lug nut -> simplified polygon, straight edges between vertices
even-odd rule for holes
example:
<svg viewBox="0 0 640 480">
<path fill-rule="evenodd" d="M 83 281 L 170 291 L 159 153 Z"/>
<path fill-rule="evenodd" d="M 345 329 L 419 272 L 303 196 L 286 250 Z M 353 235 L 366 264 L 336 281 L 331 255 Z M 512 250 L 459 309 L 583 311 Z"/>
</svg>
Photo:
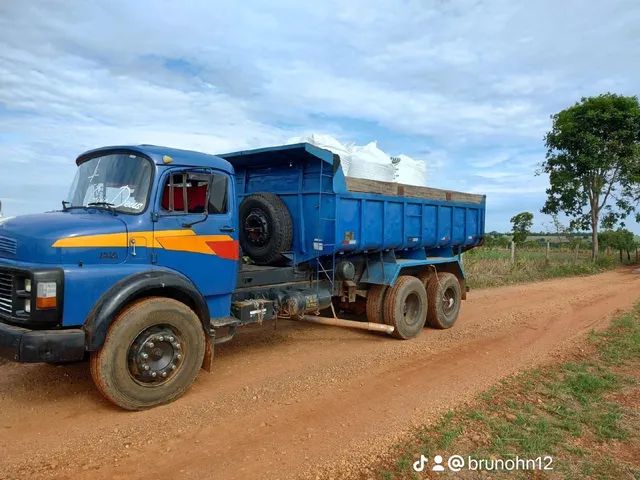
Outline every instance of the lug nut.
<svg viewBox="0 0 640 480">
<path fill-rule="evenodd" d="M 176 365 L 174 364 L 171 365 L 171 370 L 175 370 L 176 369 Z"/>
<path fill-rule="evenodd" d="M 145 364 L 144 363 L 143 368 L 146 372 L 147 371 L 150 369 L 149 365 Z"/>
<path fill-rule="evenodd" d="M 148 354 L 146 353 L 142 353 L 142 355 L 141 355 L 143 359 L 147 359 L 148 358 Z"/>
<path fill-rule="evenodd" d="M 181 354 L 177 354 L 176 357 L 179 361 L 182 357 L 182 356 Z"/>
<path fill-rule="evenodd" d="M 176 349 L 180 349 L 181 347 L 179 343 L 177 343 L 174 345 Z"/>
<path fill-rule="evenodd" d="M 168 339 L 169 342 L 173 342 L 174 341 L 174 337 L 173 336 L 169 336 Z"/>
<path fill-rule="evenodd" d="M 161 374 L 164 379 L 167 375 L 167 372 L 162 372 L 162 374 Z"/>
<path fill-rule="evenodd" d="M 154 348 L 154 346 L 155 346 L 153 342 L 150 342 L 147 344 L 148 348 Z"/>
<path fill-rule="evenodd" d="M 154 372 L 151 372 L 151 375 L 154 379 L 157 375 L 157 374 L 154 370 Z"/>
<path fill-rule="evenodd" d="M 163 336 L 159 336 L 158 340 L 161 342 L 164 341 L 164 337 Z"/>
</svg>

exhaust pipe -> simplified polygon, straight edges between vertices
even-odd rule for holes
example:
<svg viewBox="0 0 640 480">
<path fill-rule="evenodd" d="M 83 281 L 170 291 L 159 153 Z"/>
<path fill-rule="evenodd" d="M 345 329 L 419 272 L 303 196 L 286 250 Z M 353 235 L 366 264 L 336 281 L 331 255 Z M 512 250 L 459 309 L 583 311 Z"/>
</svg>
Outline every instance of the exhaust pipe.
<svg viewBox="0 0 640 480">
<path fill-rule="evenodd" d="M 394 327 L 390 325 L 366 322 L 353 321 L 327 317 L 323 317 L 311 315 L 305 315 L 300 318 L 300 320 L 318 324 L 329 325 L 341 327 L 352 328 L 374 331 L 390 334 L 394 331 Z"/>
</svg>

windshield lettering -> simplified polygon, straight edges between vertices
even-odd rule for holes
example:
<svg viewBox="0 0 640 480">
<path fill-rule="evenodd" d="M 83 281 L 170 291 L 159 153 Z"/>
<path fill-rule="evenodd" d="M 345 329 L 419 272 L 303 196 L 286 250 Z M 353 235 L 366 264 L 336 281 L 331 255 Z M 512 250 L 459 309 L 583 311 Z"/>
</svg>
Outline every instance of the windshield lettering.
<svg viewBox="0 0 640 480">
<path fill-rule="evenodd" d="M 150 185 L 152 168 L 149 161 L 144 158 L 130 154 L 111 154 L 93 158 L 82 163 L 79 167 L 66 202 L 67 208 L 74 207 L 109 208 L 124 213 L 139 213 L 145 209 Z"/>
</svg>

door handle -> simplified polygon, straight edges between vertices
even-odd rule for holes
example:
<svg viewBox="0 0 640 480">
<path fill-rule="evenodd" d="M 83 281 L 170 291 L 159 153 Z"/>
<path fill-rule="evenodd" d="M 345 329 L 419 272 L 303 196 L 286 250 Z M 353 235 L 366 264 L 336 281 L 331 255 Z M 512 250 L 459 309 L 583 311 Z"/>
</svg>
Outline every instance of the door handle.
<svg viewBox="0 0 640 480">
<path fill-rule="evenodd" d="M 219 229 L 222 232 L 228 232 L 230 233 L 235 232 L 235 228 L 230 226 L 224 226 Z"/>
</svg>

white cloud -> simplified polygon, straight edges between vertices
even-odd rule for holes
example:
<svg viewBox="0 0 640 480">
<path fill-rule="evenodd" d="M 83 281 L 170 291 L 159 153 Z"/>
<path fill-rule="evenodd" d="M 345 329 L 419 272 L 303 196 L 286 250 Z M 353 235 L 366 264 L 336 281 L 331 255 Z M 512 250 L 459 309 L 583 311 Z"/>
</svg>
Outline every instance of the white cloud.
<svg viewBox="0 0 640 480">
<path fill-rule="evenodd" d="M 0 3 L 0 154 L 4 160 L 0 177 L 0 198 L 22 198 L 9 181 L 30 164 L 37 168 L 38 177 L 24 180 L 40 186 L 26 201 L 7 203 L 17 214 L 56 206 L 72 174 L 74 154 L 101 144 L 155 143 L 214 152 L 280 143 L 291 136 L 324 131 L 345 141 L 393 143 L 406 142 L 399 150 L 426 160 L 434 186 L 481 191 L 494 195 L 510 195 L 510 209 L 542 204 L 544 191 L 532 173 L 544 155 L 543 137 L 550 124 L 549 115 L 579 99 L 609 89 L 626 94 L 638 93 L 640 70 L 637 26 L 640 22 L 640 8 L 635 1 L 595 2 L 490 2 L 467 0 L 427 3 L 418 0 L 367 2 L 243 2 L 156 2 L 150 0 L 76 3 L 72 9 L 65 2 L 38 0 L 27 2 L 9 1 Z M 526 184 L 519 190 L 513 182 Z"/>
</svg>

